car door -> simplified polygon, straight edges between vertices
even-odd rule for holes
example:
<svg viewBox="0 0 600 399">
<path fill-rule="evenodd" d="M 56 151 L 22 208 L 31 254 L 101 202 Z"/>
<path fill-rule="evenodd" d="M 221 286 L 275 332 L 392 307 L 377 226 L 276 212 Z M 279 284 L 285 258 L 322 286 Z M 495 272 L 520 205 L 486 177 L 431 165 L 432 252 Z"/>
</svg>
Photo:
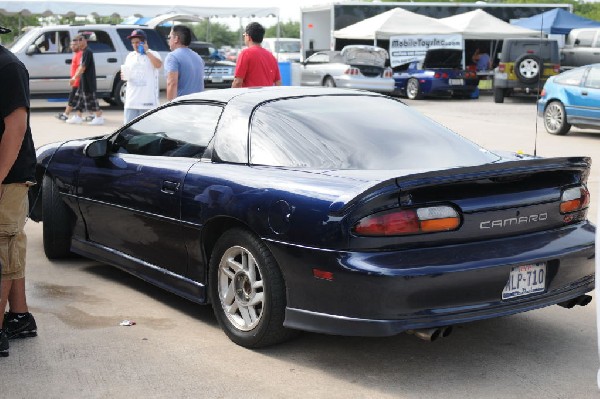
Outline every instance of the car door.
<svg viewBox="0 0 600 399">
<path fill-rule="evenodd" d="M 40 31 L 32 40 L 25 50 L 24 54 L 20 56 L 27 67 L 30 78 L 30 91 L 33 93 L 58 93 L 63 92 L 68 93 L 70 90 L 69 82 L 70 78 L 70 66 L 73 56 L 70 47 L 70 43 L 71 39 L 69 29 L 46 30 Z"/>
<path fill-rule="evenodd" d="M 317 86 L 321 85 L 323 79 L 325 67 L 329 61 L 329 55 L 324 52 L 319 52 L 310 56 L 306 61 L 301 69 L 301 84 L 307 86 Z"/>
<path fill-rule="evenodd" d="M 218 119 L 222 111 L 222 107 L 205 104 L 186 104 L 176 103 L 147 115 L 125 127 L 112 137 L 108 156 L 98 159 L 86 158 L 81 166 L 78 181 L 80 209 L 86 225 L 88 240 L 107 249 L 117 251 L 145 264 L 164 269 L 179 275 L 185 275 L 188 267 L 188 255 L 184 237 L 186 230 L 181 224 L 181 194 L 184 179 L 190 167 L 198 161 L 215 131 Z"/>
<path fill-rule="evenodd" d="M 581 91 L 580 103 L 581 109 L 581 116 L 595 125 L 600 125 L 600 67 L 596 66 L 591 66 L 588 71 L 584 81 L 583 87 Z"/>
</svg>

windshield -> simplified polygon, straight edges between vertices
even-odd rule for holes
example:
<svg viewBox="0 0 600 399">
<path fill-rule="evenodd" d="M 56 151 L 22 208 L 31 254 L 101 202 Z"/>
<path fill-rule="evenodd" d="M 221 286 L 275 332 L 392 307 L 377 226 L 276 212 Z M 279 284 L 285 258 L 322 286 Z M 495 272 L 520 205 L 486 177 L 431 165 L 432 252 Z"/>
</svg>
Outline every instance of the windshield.
<svg viewBox="0 0 600 399">
<path fill-rule="evenodd" d="M 38 34 L 40 30 L 36 29 L 32 29 L 16 37 L 12 43 L 6 46 L 9 49 L 14 53 L 23 51 L 25 46 L 31 41 L 30 38 Z"/>
<path fill-rule="evenodd" d="M 277 49 L 276 51 L 280 53 L 296 53 L 300 52 L 300 41 L 281 41 L 281 39 L 278 43 Z"/>
<path fill-rule="evenodd" d="M 361 95 L 330 95 L 279 100 L 260 106 L 254 114 L 250 136 L 250 158 L 251 164 L 290 167 L 328 169 L 391 170 L 404 169 L 427 170 L 484 164 L 496 161 L 500 158 L 426 117 L 395 99 Z"/>
</svg>

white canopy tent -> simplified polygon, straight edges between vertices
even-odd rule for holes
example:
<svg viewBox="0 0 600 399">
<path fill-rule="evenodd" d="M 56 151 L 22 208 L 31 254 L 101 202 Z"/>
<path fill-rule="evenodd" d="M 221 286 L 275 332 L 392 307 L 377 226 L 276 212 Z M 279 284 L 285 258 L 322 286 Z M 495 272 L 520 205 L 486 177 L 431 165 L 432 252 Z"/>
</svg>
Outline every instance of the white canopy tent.
<svg viewBox="0 0 600 399">
<path fill-rule="evenodd" d="M 499 40 L 508 38 L 525 37 L 539 37 L 539 32 L 532 30 L 515 26 L 495 17 L 480 9 L 445 18 L 439 19 L 438 21 L 456 30 L 461 33 L 464 39 Z"/>
<path fill-rule="evenodd" d="M 438 19 L 432 18 L 408 11 L 401 8 L 395 8 L 393 9 L 354 24 L 334 32 L 334 37 L 338 39 L 346 39 L 373 40 L 376 46 L 377 40 L 389 40 L 391 36 L 421 34 L 454 34 L 459 32 L 456 29 L 442 23 Z"/>
<path fill-rule="evenodd" d="M 61 0 L 57 1 L 29 0 L 20 1 L 14 0 L 0 2 L 0 14 L 11 15 L 38 15 L 47 16 L 54 15 L 77 16 L 117 16 L 126 17 L 130 16 L 149 17 L 170 13 L 185 14 L 208 18 L 213 17 L 279 17 L 279 7 L 227 7 L 199 6 L 199 0 L 176 0 L 169 2 L 162 0 L 146 0 L 142 3 L 129 0 L 107 0 L 103 1 L 91 0 Z"/>
</svg>

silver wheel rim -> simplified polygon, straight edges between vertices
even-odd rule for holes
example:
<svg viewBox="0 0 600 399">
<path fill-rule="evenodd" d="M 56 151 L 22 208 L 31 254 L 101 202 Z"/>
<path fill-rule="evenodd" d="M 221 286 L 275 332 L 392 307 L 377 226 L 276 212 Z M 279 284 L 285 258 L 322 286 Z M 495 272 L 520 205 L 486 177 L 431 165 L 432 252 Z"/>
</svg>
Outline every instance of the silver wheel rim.
<svg viewBox="0 0 600 399">
<path fill-rule="evenodd" d="M 122 104 L 125 104 L 127 82 L 124 82 L 121 86 L 118 94 L 119 94 L 120 99 Z"/>
<path fill-rule="evenodd" d="M 418 92 L 418 82 L 417 82 L 413 79 L 412 79 L 408 81 L 407 86 L 407 96 L 410 98 L 415 98 Z"/>
<path fill-rule="evenodd" d="M 331 78 L 327 78 L 325 81 L 325 87 L 335 87 L 335 85 L 332 79 Z"/>
<path fill-rule="evenodd" d="M 519 65 L 519 71 L 522 77 L 529 78 L 529 79 L 534 78 L 539 74 L 539 70 L 540 68 L 539 63 L 532 59 L 524 59 Z"/>
<path fill-rule="evenodd" d="M 556 103 L 552 103 L 547 106 L 544 116 L 544 122 L 547 129 L 551 132 L 558 132 L 562 127 L 564 123 L 564 115 L 560 106 Z"/>
<path fill-rule="evenodd" d="M 235 246 L 228 249 L 223 255 L 219 264 L 218 277 L 218 291 L 221 304 L 225 314 L 234 327 L 242 331 L 250 331 L 258 325 L 262 317 L 264 309 L 264 289 L 260 266 L 250 252 L 244 248 Z"/>
</svg>

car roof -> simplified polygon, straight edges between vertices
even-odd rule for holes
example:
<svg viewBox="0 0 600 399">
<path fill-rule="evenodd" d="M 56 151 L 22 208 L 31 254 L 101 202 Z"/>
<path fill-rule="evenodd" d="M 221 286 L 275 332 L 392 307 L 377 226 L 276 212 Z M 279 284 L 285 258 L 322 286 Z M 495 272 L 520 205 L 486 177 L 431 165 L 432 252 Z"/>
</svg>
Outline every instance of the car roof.
<svg viewBox="0 0 600 399">
<path fill-rule="evenodd" d="M 206 101 L 229 102 L 234 99 L 246 102 L 251 102 L 255 104 L 262 102 L 295 97 L 331 95 L 355 95 L 384 96 L 381 94 L 360 90 L 331 88 L 303 87 L 299 86 L 274 86 L 270 87 L 244 88 L 234 88 L 215 90 L 211 90 L 179 97 L 174 101 Z"/>
</svg>

